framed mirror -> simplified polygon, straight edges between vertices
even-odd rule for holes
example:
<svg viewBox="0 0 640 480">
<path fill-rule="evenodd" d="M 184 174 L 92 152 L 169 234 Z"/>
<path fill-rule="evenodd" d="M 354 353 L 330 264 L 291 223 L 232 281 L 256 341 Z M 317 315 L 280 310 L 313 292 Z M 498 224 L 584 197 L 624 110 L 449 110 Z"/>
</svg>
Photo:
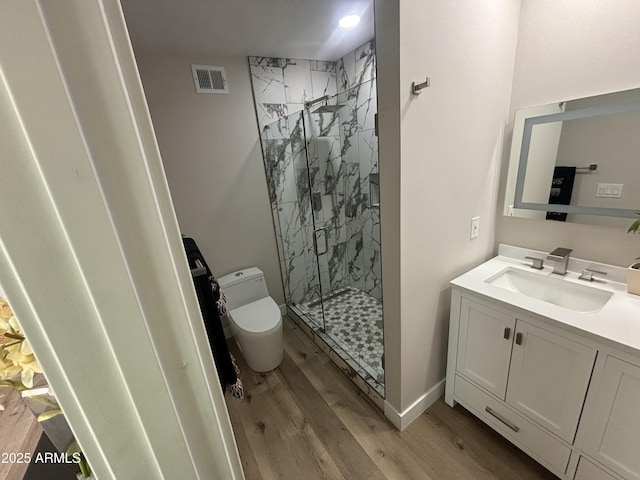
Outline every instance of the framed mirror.
<svg viewBox="0 0 640 480">
<path fill-rule="evenodd" d="M 626 225 L 640 208 L 640 88 L 518 110 L 515 117 L 506 193 L 504 214 L 509 216 L 618 226 Z"/>
</svg>

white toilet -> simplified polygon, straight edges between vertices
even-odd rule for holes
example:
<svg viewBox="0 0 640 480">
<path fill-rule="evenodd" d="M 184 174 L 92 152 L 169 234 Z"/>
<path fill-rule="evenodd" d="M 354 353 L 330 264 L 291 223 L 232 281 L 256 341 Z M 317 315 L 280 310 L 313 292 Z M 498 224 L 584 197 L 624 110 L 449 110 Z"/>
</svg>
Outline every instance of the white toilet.
<svg viewBox="0 0 640 480">
<path fill-rule="evenodd" d="M 256 372 L 266 372 L 274 369 L 281 364 L 283 356 L 282 325 L 282 317 L 279 307 L 269 295 L 263 273 L 259 268 L 252 267 L 217 278 L 227 298 L 228 315 L 234 337 L 249 367 Z"/>
</svg>

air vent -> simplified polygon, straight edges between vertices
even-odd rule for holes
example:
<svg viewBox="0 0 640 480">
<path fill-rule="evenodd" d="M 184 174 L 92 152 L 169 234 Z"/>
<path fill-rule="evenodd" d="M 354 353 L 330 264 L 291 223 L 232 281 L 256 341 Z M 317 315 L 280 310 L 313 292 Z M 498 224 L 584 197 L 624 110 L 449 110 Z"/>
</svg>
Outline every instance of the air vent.
<svg viewBox="0 0 640 480">
<path fill-rule="evenodd" d="M 192 65 L 192 70 L 196 91 L 198 93 L 229 94 L 225 71 L 223 67 L 216 66 Z"/>
</svg>

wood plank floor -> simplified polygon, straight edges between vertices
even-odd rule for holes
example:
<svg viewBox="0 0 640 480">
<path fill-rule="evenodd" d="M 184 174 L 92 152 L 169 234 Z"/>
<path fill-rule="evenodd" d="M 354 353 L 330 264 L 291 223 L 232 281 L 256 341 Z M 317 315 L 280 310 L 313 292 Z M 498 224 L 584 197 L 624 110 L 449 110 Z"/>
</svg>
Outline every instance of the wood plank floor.
<svg viewBox="0 0 640 480">
<path fill-rule="evenodd" d="M 0 389 L 0 394 L 7 394 L 2 400 L 6 409 L 0 412 L 0 453 L 33 453 L 42 434 L 42 428 L 32 411 L 28 408 L 17 390 Z M 27 463 L 3 463 L 0 458 L 0 479 L 22 479 L 28 467 Z"/>
<path fill-rule="evenodd" d="M 294 479 L 343 479 L 510 480 L 558 479 L 461 407 L 451 409 L 441 399 L 402 432 L 397 431 L 368 399 L 292 321 L 284 319 L 284 360 L 279 368 L 265 374 L 253 373 L 246 365 L 234 342 L 230 342 L 230 348 L 239 363 L 247 397 L 241 402 L 227 395 L 227 404 L 247 480 Z"/>
</svg>

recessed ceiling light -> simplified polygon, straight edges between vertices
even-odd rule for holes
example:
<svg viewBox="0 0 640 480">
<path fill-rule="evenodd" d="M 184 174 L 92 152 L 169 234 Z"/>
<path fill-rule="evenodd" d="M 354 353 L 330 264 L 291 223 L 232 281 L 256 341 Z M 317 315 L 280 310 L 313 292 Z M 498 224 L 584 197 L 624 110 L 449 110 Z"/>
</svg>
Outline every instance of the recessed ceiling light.
<svg viewBox="0 0 640 480">
<path fill-rule="evenodd" d="M 360 21 L 360 16 L 358 15 L 349 15 L 342 17 L 339 21 L 339 25 L 340 27 L 348 29 L 348 28 L 352 28 L 358 25 Z"/>
</svg>

